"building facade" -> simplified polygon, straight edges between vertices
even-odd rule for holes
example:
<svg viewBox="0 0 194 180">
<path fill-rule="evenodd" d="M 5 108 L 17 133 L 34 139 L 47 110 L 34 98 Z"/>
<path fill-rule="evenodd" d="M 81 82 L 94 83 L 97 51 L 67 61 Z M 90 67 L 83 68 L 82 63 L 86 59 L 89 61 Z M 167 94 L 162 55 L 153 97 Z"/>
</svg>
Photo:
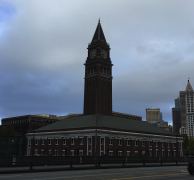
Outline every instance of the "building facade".
<svg viewBox="0 0 194 180">
<path fill-rule="evenodd" d="M 191 84 L 189 80 L 188 79 L 187 85 L 185 91 L 180 91 L 179 96 L 175 101 L 175 108 L 172 109 L 173 117 L 173 122 L 174 132 L 178 133 L 178 129 L 180 134 L 186 134 L 190 137 L 193 137 L 194 135 L 194 92 Z"/>
<path fill-rule="evenodd" d="M 126 156 L 131 157 L 144 155 L 149 157 L 153 157 L 157 158 L 162 157 L 164 158 L 181 157 L 183 156 L 182 147 L 182 141 L 181 139 L 169 136 L 156 135 L 152 135 L 140 133 L 136 133 L 119 131 L 103 130 L 98 129 L 96 130 L 86 130 L 64 131 L 53 133 L 48 132 L 33 136 L 33 134 L 28 134 L 28 141 L 27 156 L 35 155 L 33 156 Z"/>
</svg>

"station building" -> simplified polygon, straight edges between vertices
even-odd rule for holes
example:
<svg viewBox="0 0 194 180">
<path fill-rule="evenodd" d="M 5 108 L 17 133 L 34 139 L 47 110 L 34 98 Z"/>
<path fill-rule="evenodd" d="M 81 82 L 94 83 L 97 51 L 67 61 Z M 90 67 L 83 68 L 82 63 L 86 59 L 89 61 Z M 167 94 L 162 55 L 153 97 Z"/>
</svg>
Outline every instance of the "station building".
<svg viewBox="0 0 194 180">
<path fill-rule="evenodd" d="M 84 103 L 84 107 L 83 114 L 75 115 L 69 117 L 65 117 L 59 121 L 35 130 L 27 134 L 26 136 L 28 140 L 26 156 L 139 156 L 144 155 L 148 157 L 159 157 L 161 158 L 182 157 L 182 147 L 183 137 L 175 136 L 171 133 L 146 122 L 141 120 L 143 119 L 138 116 L 125 114 L 112 111 L 112 63 L 110 57 L 110 49 L 103 32 L 100 21 L 98 24 L 92 40 L 88 47 L 88 56 L 85 65 Z"/>
</svg>

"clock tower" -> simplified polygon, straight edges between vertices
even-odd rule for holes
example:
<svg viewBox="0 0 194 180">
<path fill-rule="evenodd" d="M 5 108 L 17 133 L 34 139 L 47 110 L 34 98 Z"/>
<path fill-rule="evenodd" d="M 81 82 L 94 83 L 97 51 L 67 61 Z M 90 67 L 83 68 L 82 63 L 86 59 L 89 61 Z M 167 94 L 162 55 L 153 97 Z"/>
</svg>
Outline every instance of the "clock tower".
<svg viewBox="0 0 194 180">
<path fill-rule="evenodd" d="M 112 65 L 110 57 L 110 49 L 109 45 L 106 41 L 101 25 L 100 21 L 99 21 L 95 32 L 93 38 L 91 42 L 88 46 L 88 56 L 85 65 L 85 77 L 84 98 L 84 114 L 100 114 L 111 115 L 112 113 Z"/>
</svg>

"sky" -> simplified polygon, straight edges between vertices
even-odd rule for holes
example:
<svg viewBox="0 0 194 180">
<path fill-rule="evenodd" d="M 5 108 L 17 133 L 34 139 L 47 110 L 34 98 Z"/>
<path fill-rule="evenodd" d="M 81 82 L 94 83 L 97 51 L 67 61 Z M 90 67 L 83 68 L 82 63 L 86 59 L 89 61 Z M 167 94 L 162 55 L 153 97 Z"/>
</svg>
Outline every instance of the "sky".
<svg viewBox="0 0 194 180">
<path fill-rule="evenodd" d="M 194 13 L 193 9 L 194 5 L 194 1 L 190 0 L 119 0 L 73 0 L 69 1 L 59 0 L 0 0 L 0 96 L 0 118 L 28 114 L 49 114 L 64 115 L 70 113 L 79 113 L 83 111 L 84 73 L 84 64 L 87 57 L 87 47 L 91 40 L 100 17 L 104 33 L 111 48 L 111 58 L 113 65 L 113 110 L 120 112 L 139 115 L 145 119 L 145 108 L 159 108 L 163 114 L 163 119 L 171 123 L 172 117 L 171 109 L 174 105 L 174 100 L 178 95 L 180 90 L 184 90 L 188 79 L 194 85 Z"/>
</svg>

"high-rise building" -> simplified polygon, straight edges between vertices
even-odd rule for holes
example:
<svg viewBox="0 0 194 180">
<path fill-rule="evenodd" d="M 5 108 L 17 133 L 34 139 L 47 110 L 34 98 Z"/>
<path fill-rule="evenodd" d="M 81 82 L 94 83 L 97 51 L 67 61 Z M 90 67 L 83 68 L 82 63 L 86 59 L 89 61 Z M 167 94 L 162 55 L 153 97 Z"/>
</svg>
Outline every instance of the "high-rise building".
<svg viewBox="0 0 194 180">
<path fill-rule="evenodd" d="M 106 41 L 101 25 L 99 21 L 95 32 L 92 41 L 89 45 L 88 48 L 88 56 L 85 65 L 85 79 L 84 100 L 84 114 L 100 114 L 111 115 L 112 113 L 112 65 L 110 57 L 110 49 L 109 45 Z"/>
<path fill-rule="evenodd" d="M 179 133 L 182 134 L 186 134 L 191 137 L 193 137 L 194 135 L 194 92 L 191 84 L 189 80 L 188 79 L 187 85 L 185 91 L 180 91 L 179 96 L 180 97 L 175 100 L 175 108 L 172 109 L 173 117 L 173 130 L 176 134 L 179 129 Z"/>
<path fill-rule="evenodd" d="M 172 128 L 168 125 L 168 122 L 164 121 L 162 115 L 162 111 L 161 113 L 159 108 L 147 108 L 146 111 L 146 118 L 147 122 L 156 126 L 163 129 L 164 130 L 171 132 L 172 132 Z"/>
<path fill-rule="evenodd" d="M 146 118 L 147 122 L 152 124 L 159 123 L 162 119 L 161 120 L 162 115 L 159 108 L 147 108 L 146 111 Z"/>
<path fill-rule="evenodd" d="M 173 128 L 173 134 L 179 135 L 180 134 L 181 124 L 181 120 L 180 105 L 180 100 L 181 99 L 177 98 L 175 100 L 175 107 L 173 108 L 172 109 Z M 185 134 L 184 132 L 183 134 Z"/>
</svg>

